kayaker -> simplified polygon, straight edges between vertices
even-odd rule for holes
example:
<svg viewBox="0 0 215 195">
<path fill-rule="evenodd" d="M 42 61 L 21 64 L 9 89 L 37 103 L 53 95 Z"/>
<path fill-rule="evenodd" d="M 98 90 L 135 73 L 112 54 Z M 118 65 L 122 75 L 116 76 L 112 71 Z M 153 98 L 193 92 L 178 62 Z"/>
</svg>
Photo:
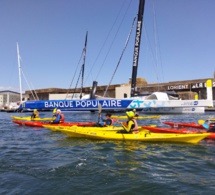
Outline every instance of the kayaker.
<svg viewBox="0 0 215 195">
<path fill-rule="evenodd" d="M 121 124 L 124 129 L 125 130 L 121 130 L 116 133 L 138 133 L 138 125 L 136 119 L 134 119 L 135 115 L 133 111 L 129 111 L 127 112 L 126 113 L 128 120 L 127 122 L 119 122 L 117 123 Z"/>
<path fill-rule="evenodd" d="M 39 118 L 39 112 L 36 108 L 35 110 L 34 108 L 33 113 L 31 116 L 32 121 L 34 118 Z"/>
<path fill-rule="evenodd" d="M 134 115 L 136 117 L 140 116 L 139 115 L 139 113 L 135 110 L 137 109 L 133 109 Z"/>
<path fill-rule="evenodd" d="M 109 126 L 113 124 L 113 122 L 111 118 L 111 113 L 106 113 L 105 117 L 107 117 L 105 119 L 101 117 L 102 122 L 104 123 L 103 126 Z"/>
<path fill-rule="evenodd" d="M 204 124 L 201 125 L 208 131 L 206 132 L 215 132 L 215 125 L 213 122 L 212 124 L 210 120 L 206 120 Z"/>
<path fill-rule="evenodd" d="M 101 116 L 100 115 L 99 122 L 93 125 L 95 127 L 101 127 L 108 126 L 112 125 L 115 121 L 116 120 L 111 119 L 112 114 L 110 113 L 106 113 L 105 118 L 104 118 Z"/>
<path fill-rule="evenodd" d="M 58 108 L 54 108 L 52 112 L 52 120 L 55 120 L 57 113 L 56 115 L 57 109 Z"/>
<path fill-rule="evenodd" d="M 57 108 L 54 108 L 52 114 L 53 112 L 53 117 L 55 117 L 56 116 Z"/>
<path fill-rule="evenodd" d="M 60 109 L 57 109 L 56 114 L 55 118 L 56 116 L 55 120 L 54 120 L 49 123 L 53 124 L 56 124 L 63 123 L 65 119 L 64 114 L 62 114 Z"/>
</svg>

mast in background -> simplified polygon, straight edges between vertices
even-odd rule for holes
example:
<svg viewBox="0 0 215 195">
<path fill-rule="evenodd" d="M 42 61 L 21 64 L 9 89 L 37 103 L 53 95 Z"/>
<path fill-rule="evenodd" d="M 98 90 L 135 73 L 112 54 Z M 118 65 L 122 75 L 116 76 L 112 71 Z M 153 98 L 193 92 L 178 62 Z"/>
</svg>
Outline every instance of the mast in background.
<svg viewBox="0 0 215 195">
<path fill-rule="evenodd" d="M 143 14 L 144 10 L 145 0 L 140 0 L 139 5 L 138 18 L 136 31 L 135 44 L 134 48 L 133 63 L 132 75 L 131 86 L 131 97 L 134 97 L 135 95 L 136 82 L 137 74 L 138 63 L 139 57 L 140 46 L 141 40 L 142 25 L 143 19 Z"/>
<path fill-rule="evenodd" d="M 82 97 L 82 92 L 83 88 L 84 76 L 85 62 L 86 58 L 86 54 L 87 40 L 88 32 L 87 30 L 85 41 L 85 45 L 83 53 L 83 58 L 82 73 L 82 78 L 81 87 L 80 96 L 80 100 Z"/>
<path fill-rule="evenodd" d="M 22 101 L 22 90 L 21 77 L 21 70 L 20 59 L 19 48 L 18 41 L 17 43 L 17 50 L 18 64 L 19 76 L 19 80 L 20 94 L 20 104 Z"/>
</svg>

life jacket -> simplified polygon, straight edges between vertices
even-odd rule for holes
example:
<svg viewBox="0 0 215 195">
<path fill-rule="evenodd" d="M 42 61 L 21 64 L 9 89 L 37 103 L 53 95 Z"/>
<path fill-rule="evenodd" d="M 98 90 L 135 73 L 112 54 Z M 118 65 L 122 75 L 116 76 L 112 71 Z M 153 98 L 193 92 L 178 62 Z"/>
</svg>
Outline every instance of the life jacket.
<svg viewBox="0 0 215 195">
<path fill-rule="evenodd" d="M 130 128 L 132 129 L 129 129 L 129 132 L 132 133 L 132 132 L 136 133 L 140 132 L 138 130 L 138 125 L 136 120 L 135 119 L 131 119 L 126 122 L 123 122 L 123 126 L 125 127 L 128 128 L 128 125 L 131 120 L 133 123 Z M 125 130 L 128 131 L 127 129 Z"/>
<path fill-rule="evenodd" d="M 111 118 L 112 122 L 111 124 L 112 126 L 115 122 L 116 124 L 117 119 L 115 118 Z"/>
<path fill-rule="evenodd" d="M 136 120 L 134 119 L 131 120 L 134 122 L 134 128 L 133 126 L 132 131 L 138 131 L 138 125 Z"/>
<path fill-rule="evenodd" d="M 64 114 L 61 113 L 60 116 L 60 122 L 63 123 L 64 123 L 65 118 Z"/>
</svg>

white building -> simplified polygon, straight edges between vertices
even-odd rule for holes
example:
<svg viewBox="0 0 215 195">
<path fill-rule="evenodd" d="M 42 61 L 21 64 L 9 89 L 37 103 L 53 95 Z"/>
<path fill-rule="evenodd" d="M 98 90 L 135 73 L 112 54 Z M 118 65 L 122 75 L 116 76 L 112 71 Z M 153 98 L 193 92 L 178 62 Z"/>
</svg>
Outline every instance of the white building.
<svg viewBox="0 0 215 195">
<path fill-rule="evenodd" d="M 20 103 L 20 93 L 8 90 L 3 90 L 5 91 L 0 91 L 0 108 L 10 107 L 8 106 L 13 105 L 14 105 L 14 106 Z"/>
</svg>

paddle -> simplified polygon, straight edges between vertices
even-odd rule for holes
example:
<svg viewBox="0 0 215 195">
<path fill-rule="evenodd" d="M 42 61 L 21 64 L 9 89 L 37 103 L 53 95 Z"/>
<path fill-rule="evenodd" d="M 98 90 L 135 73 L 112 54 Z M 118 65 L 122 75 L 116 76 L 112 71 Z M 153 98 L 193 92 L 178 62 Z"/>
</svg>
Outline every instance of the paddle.
<svg viewBox="0 0 215 195">
<path fill-rule="evenodd" d="M 198 124 L 202 125 L 203 124 L 207 122 L 207 121 L 211 122 L 211 119 L 210 118 L 206 120 L 199 119 L 201 120 L 198 120 Z"/>
<path fill-rule="evenodd" d="M 205 129 L 209 130 L 210 129 L 210 125 L 209 124 L 207 119 L 207 121 L 205 120 L 200 119 L 199 121 L 198 119 L 198 124 L 202 125 Z"/>
<path fill-rule="evenodd" d="M 198 124 L 202 125 L 203 124 L 205 123 L 205 120 L 200 119 L 199 121 L 198 119 Z"/>
<path fill-rule="evenodd" d="M 98 103 L 98 124 L 100 122 L 100 118 L 102 110 L 102 107 L 100 103 Z"/>
</svg>

